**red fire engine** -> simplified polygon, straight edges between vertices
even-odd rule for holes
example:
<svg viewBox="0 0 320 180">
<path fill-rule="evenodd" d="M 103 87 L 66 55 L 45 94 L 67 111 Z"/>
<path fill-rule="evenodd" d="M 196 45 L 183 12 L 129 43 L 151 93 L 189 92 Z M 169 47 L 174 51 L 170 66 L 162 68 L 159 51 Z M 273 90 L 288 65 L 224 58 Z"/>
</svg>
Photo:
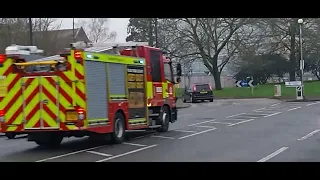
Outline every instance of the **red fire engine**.
<svg viewBox="0 0 320 180">
<path fill-rule="evenodd" d="M 63 54 L 27 62 L 17 55 L 7 55 L 0 68 L 1 83 L 0 122 L 0 128 L 2 133 L 23 133 L 28 134 L 28 141 L 35 141 L 38 145 L 45 146 L 59 145 L 64 137 L 80 137 L 87 136 L 102 139 L 110 135 L 114 143 L 122 143 L 128 130 L 154 129 L 163 132 L 168 130 L 170 123 L 177 121 L 176 97 L 174 91 L 174 84 L 179 83 L 181 74 L 181 65 L 177 63 L 175 76 L 171 60 L 166 59 L 163 52 L 158 48 L 150 47 L 142 43 L 131 42 L 120 44 L 108 44 L 101 47 L 81 42 L 71 44 L 71 49 Z"/>
</svg>

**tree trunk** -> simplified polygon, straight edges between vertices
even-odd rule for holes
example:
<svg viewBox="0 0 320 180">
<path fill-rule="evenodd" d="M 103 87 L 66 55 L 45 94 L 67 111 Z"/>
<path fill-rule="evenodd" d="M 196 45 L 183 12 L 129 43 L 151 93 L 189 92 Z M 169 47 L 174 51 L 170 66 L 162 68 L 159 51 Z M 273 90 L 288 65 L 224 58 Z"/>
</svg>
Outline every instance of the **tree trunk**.
<svg viewBox="0 0 320 180">
<path fill-rule="evenodd" d="M 221 81 L 220 77 L 221 75 L 219 71 L 218 72 L 218 68 L 213 68 L 213 72 L 212 73 L 214 78 L 215 84 L 215 89 L 218 90 L 222 90 Z"/>
</svg>

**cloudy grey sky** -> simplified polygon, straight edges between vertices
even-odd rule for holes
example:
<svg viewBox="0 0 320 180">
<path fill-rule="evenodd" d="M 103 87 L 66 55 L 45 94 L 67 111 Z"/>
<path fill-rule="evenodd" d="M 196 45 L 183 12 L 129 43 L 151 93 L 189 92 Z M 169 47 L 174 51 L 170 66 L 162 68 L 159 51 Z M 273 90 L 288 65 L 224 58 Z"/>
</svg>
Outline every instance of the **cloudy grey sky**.
<svg viewBox="0 0 320 180">
<path fill-rule="evenodd" d="M 115 41 L 118 42 L 125 42 L 125 41 L 127 34 L 127 27 L 129 20 L 129 18 L 110 18 L 108 24 L 109 29 L 110 27 L 110 31 L 115 31 L 117 32 L 117 36 Z M 62 21 L 62 27 L 60 28 L 65 29 L 72 28 L 72 18 L 60 18 L 58 19 Z M 78 18 L 76 18 L 75 20 L 76 22 Z"/>
</svg>

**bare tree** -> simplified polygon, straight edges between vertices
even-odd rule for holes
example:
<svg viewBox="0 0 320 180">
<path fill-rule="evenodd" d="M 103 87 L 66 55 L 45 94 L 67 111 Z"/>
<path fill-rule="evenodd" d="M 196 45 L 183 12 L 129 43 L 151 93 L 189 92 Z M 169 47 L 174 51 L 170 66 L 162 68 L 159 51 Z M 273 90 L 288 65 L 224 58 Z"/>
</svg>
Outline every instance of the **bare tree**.
<svg viewBox="0 0 320 180">
<path fill-rule="evenodd" d="M 59 42 L 59 31 L 55 31 L 55 30 L 59 30 L 61 27 L 62 22 L 54 18 L 34 18 L 33 21 L 33 27 L 34 33 L 33 33 L 35 45 L 39 48 L 43 49 L 46 55 L 50 55 L 57 52 L 60 47 Z"/>
<path fill-rule="evenodd" d="M 186 43 L 192 44 L 195 47 L 193 52 L 187 52 L 200 56 L 204 64 L 208 69 L 213 76 L 215 81 L 215 86 L 217 90 L 222 89 L 221 84 L 220 78 L 221 72 L 225 66 L 230 60 L 232 56 L 236 53 L 236 48 L 240 43 L 245 36 L 235 36 L 239 29 L 250 22 L 250 19 L 244 18 L 185 18 L 183 19 L 179 20 L 183 22 L 178 29 L 181 35 L 183 35 Z"/>
<path fill-rule="evenodd" d="M 115 40 L 117 34 L 114 31 L 110 32 L 108 26 L 108 18 L 90 18 L 87 20 L 80 20 L 77 22 L 77 26 L 79 27 L 83 27 L 88 36 L 88 37 L 92 42 L 97 43 L 102 43 L 107 41 L 111 41 Z"/>
</svg>

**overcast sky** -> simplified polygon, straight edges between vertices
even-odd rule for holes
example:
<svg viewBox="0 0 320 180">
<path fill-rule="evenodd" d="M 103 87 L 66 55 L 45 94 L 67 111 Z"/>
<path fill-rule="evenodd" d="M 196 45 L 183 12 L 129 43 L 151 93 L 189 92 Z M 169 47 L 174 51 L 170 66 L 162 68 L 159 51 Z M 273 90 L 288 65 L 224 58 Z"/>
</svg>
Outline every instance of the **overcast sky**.
<svg viewBox="0 0 320 180">
<path fill-rule="evenodd" d="M 125 42 L 125 41 L 127 34 L 127 27 L 129 20 L 129 18 L 109 18 L 108 26 L 110 29 L 110 31 L 115 31 L 117 32 L 117 36 L 115 41 L 118 42 Z M 65 29 L 72 28 L 72 18 L 60 18 L 58 19 L 62 21 L 62 26 L 61 28 Z M 78 18 L 76 18 L 75 20 L 76 22 Z"/>
</svg>

